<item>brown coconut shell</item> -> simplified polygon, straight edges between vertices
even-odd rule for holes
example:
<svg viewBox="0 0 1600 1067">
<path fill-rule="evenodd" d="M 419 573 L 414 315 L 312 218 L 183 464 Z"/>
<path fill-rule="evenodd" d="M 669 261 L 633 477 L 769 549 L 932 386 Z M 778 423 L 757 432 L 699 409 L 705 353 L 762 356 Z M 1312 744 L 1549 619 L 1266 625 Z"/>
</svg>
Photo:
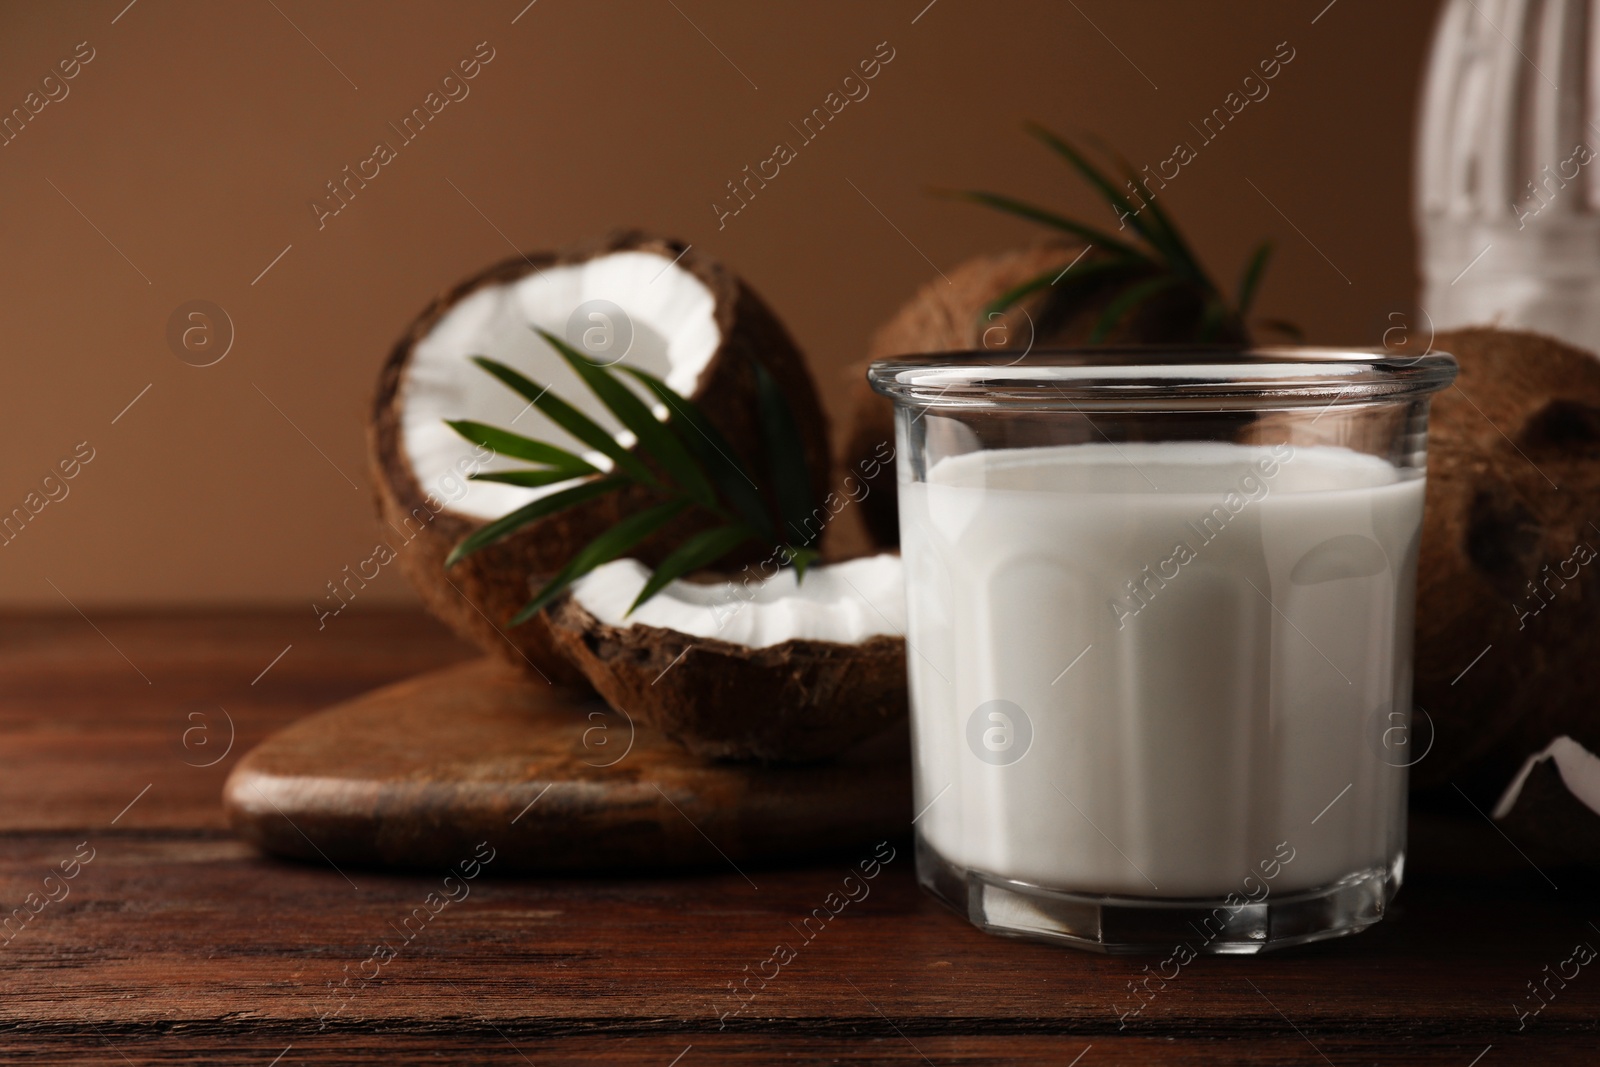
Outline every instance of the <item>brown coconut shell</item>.
<svg viewBox="0 0 1600 1067">
<path fill-rule="evenodd" d="M 803 764 L 833 757 L 904 718 L 908 711 L 904 639 L 880 635 L 854 645 L 799 639 L 756 649 L 638 623 L 622 629 L 601 623 L 569 594 L 549 609 L 551 635 L 557 647 L 612 706 L 658 729 L 700 757 Z"/>
<path fill-rule="evenodd" d="M 866 381 L 866 367 L 874 360 L 902 356 L 985 350 L 998 352 L 1086 344 L 1102 312 L 1115 297 L 1115 290 L 1103 287 L 1076 294 L 1070 304 L 1048 302 L 1044 293 L 997 318 L 986 317 L 984 309 L 1008 290 L 1047 271 L 1065 268 L 1083 252 L 1081 244 L 1053 242 L 970 259 L 926 284 L 873 335 L 866 362 L 849 367 L 849 428 L 840 452 L 844 473 L 865 480 L 870 488 L 861 505 L 862 518 L 876 545 L 890 549 L 898 544 L 897 482 L 892 464 L 873 463 L 885 444 L 894 445 L 893 404 L 873 391 Z M 1179 291 L 1146 303 L 1111 331 L 1104 344 L 1158 344 L 1187 340 L 1198 312 L 1192 295 Z M 1092 252 L 1080 259 L 1074 269 L 1095 263 L 1099 254 Z M 1218 341 L 1244 340 L 1241 336 L 1219 336 Z"/>
<path fill-rule="evenodd" d="M 1432 347 L 1457 357 L 1460 377 L 1432 402 L 1425 518 L 1419 564 L 1415 659 L 1415 700 L 1433 724 L 1433 749 L 1412 768 L 1413 785 L 1424 788 L 1455 783 L 1492 800 L 1527 759 L 1558 735 L 1567 734 L 1591 751 L 1600 751 L 1600 561 L 1571 564 L 1579 543 L 1600 550 L 1600 358 L 1545 336 L 1479 327 L 1439 334 Z M 1542 601 L 1534 598 L 1529 582 L 1538 583 Z"/>
<path fill-rule="evenodd" d="M 624 517 L 660 501 L 649 491 L 633 486 L 550 516 L 444 570 L 444 560 L 455 545 L 484 522 L 425 499 L 425 495 L 401 448 L 400 405 L 411 350 L 457 302 L 486 286 L 509 284 L 539 269 L 584 261 L 617 251 L 653 251 L 693 274 L 712 292 L 721 340 L 691 396 L 744 460 L 762 454 L 754 364 L 765 366 L 787 396 L 799 431 L 815 495 L 824 495 L 830 467 L 827 421 L 803 356 L 777 317 L 750 287 L 730 271 L 678 242 L 633 231 L 621 231 L 562 251 L 526 254 L 500 262 L 442 293 L 415 319 L 394 347 L 381 373 L 369 426 L 369 455 L 380 516 L 389 527 L 411 538 L 397 556 L 401 567 L 430 610 L 455 631 L 487 652 L 561 683 L 583 685 L 583 676 L 556 651 L 543 614 L 511 630 L 505 624 L 579 548 Z M 688 513 L 640 545 L 632 555 L 653 566 L 689 535 L 715 522 Z M 466 365 L 462 373 L 482 373 Z"/>
</svg>

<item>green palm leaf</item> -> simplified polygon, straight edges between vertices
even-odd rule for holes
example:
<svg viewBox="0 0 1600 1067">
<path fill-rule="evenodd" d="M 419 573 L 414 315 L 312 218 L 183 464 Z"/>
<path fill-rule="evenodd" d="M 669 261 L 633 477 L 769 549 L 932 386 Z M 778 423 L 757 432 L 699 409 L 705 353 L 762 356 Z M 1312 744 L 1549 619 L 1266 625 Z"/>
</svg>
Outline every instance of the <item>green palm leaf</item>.
<svg viewBox="0 0 1600 1067">
<path fill-rule="evenodd" d="M 1196 337 L 1198 341 L 1210 343 L 1216 339 L 1231 313 L 1221 298 L 1211 297 L 1206 300 Z"/>
<path fill-rule="evenodd" d="M 674 391 L 659 378 L 637 368 L 622 366 L 622 370 L 638 380 L 669 408 L 674 417 L 673 423 L 684 443 L 696 457 L 736 512 L 755 533 L 768 542 L 775 541 L 775 534 L 767 508 L 754 481 L 744 467 L 734 457 L 734 449 L 696 404 Z"/>
<path fill-rule="evenodd" d="M 1118 295 L 1107 307 L 1096 324 L 1090 337 L 1090 343 L 1101 343 L 1121 320 L 1143 302 L 1164 291 L 1184 284 L 1182 280 L 1171 276 L 1159 276 L 1129 287 Z"/>
<path fill-rule="evenodd" d="M 690 505 L 687 500 L 678 500 L 653 507 L 626 517 L 590 542 L 518 612 L 508 625 L 515 626 L 528 620 L 544 608 L 574 581 L 601 565 L 617 558 L 656 532 Z"/>
<path fill-rule="evenodd" d="M 569 481 L 582 475 L 562 469 L 531 469 L 521 470 L 487 472 L 468 475 L 471 480 L 497 483 L 529 488 L 540 487 Z"/>
<path fill-rule="evenodd" d="M 471 420 L 446 420 L 446 424 L 468 441 L 489 448 L 498 454 L 535 463 L 545 464 L 559 470 L 572 472 L 569 476 L 601 472 L 596 467 L 570 451 L 508 431 Z"/>
<path fill-rule="evenodd" d="M 758 361 L 753 364 L 757 382 L 757 396 L 760 420 L 769 469 L 783 522 L 790 535 L 791 542 L 802 548 L 812 547 L 820 537 L 820 530 L 813 532 L 805 528 L 814 511 L 806 459 L 800 443 L 800 437 L 787 402 L 775 379 Z"/>
<path fill-rule="evenodd" d="M 795 568 L 797 575 L 797 582 L 803 579 L 807 568 L 821 556 L 820 551 L 814 548 L 799 548 L 792 546 L 785 546 L 785 553 L 787 561 Z"/>
<path fill-rule="evenodd" d="M 1102 195 L 1122 219 L 1175 266 L 1183 265 L 1183 250 L 1173 244 L 1168 236 L 1158 227 L 1152 227 L 1121 191 L 1079 151 L 1063 139 L 1036 123 L 1029 123 L 1026 127 L 1029 132 L 1063 157 L 1092 186 Z"/>
<path fill-rule="evenodd" d="M 606 477 L 587 481 L 570 489 L 542 497 L 476 530 L 455 547 L 444 562 L 447 568 L 453 566 L 462 559 L 514 533 L 534 521 L 577 504 L 623 487 L 627 481 L 617 477 Z"/>
<path fill-rule="evenodd" d="M 1297 343 L 1303 342 L 1305 338 L 1303 330 L 1295 323 L 1279 319 L 1264 319 L 1260 321 L 1262 326 L 1275 332 L 1281 333 Z"/>
<path fill-rule="evenodd" d="M 741 525 L 731 525 L 703 531 L 691 537 L 659 564 L 628 610 L 630 614 L 672 581 L 690 572 L 704 568 L 724 556 L 750 538 L 752 531 Z"/>
<path fill-rule="evenodd" d="M 590 389 L 637 439 L 644 452 L 660 463 L 670 477 L 698 503 L 713 510 L 718 509 L 715 492 L 701 469 L 696 464 L 678 437 L 657 418 L 632 390 L 612 376 L 609 368 L 600 366 L 575 350 L 559 337 L 541 329 L 539 335 L 555 349 Z"/>
<path fill-rule="evenodd" d="M 985 309 L 985 315 L 1005 310 L 1033 292 L 1053 287 L 1052 300 L 1094 286 L 1118 277 L 1147 273 L 1153 268 L 1147 259 L 1122 257 L 1120 258 L 1094 261 L 1065 274 L 1058 270 L 1048 272 L 1015 287 L 994 300 Z"/>
<path fill-rule="evenodd" d="M 472 360 L 521 395 L 569 434 L 610 458 L 615 463 L 618 470 L 647 485 L 660 488 L 660 482 L 644 463 L 617 442 L 612 434 L 550 391 L 549 387 L 541 387 L 510 367 L 486 357 L 478 356 Z"/>
<path fill-rule="evenodd" d="M 1102 248 L 1128 256 L 1148 258 L 1142 250 L 1097 228 L 1071 220 L 1049 211 L 1007 196 L 980 191 L 963 191 L 944 194 L 956 198 L 982 204 L 1071 234 Z"/>
<path fill-rule="evenodd" d="M 1264 241 L 1256 250 L 1248 262 L 1241 278 L 1236 304 L 1237 312 L 1241 319 L 1247 316 L 1256 295 L 1262 277 L 1273 250 L 1271 241 Z"/>
<path fill-rule="evenodd" d="M 1145 185 L 1141 212 L 1149 212 L 1153 229 L 1160 231 L 1166 244 L 1178 257 L 1178 266 L 1204 284 L 1209 285 L 1209 279 L 1174 222 L 1162 207 L 1154 193 Z M 1098 138 L 1090 138 L 1104 154 L 1114 159 L 1128 182 L 1138 187 L 1142 178 L 1129 161 Z M 1030 127 L 1046 144 L 1053 148 L 1066 143 L 1064 139 L 1050 132 L 1040 124 L 1032 123 Z"/>
<path fill-rule="evenodd" d="M 1051 286 L 1062 271 L 1052 269 L 1007 290 L 986 305 L 980 315 L 980 325 L 994 315 L 1004 311 L 1036 292 Z"/>
<path fill-rule="evenodd" d="M 1090 340 L 1100 343 L 1126 315 L 1159 293 L 1176 287 L 1192 291 L 1195 298 L 1192 309 L 1187 305 L 1155 323 L 1163 340 L 1215 341 L 1218 337 L 1248 342 L 1247 313 L 1252 309 L 1270 253 L 1270 243 L 1258 247 L 1245 267 L 1235 306 L 1231 306 L 1145 180 L 1124 157 L 1093 136 L 1087 140 L 1113 164 L 1103 169 L 1067 139 L 1032 121 L 1024 129 L 1067 163 L 1136 235 L 1127 243 L 1099 229 L 1000 194 L 964 193 L 962 198 L 1075 235 L 1116 255 L 1105 265 L 1075 271 L 1076 283 L 1039 275 L 1009 289 L 987 305 L 984 314 L 991 315 L 1046 289 L 1050 290 L 1049 301 L 1037 326 L 1046 334 L 1059 329 L 1083 307 L 1067 297 L 1087 298 L 1091 289 L 1125 276 L 1128 281 L 1098 320 Z M 1117 172 L 1129 182 L 1129 192 L 1118 186 Z"/>
<path fill-rule="evenodd" d="M 508 623 L 517 626 L 542 611 L 578 578 L 634 549 L 691 507 L 722 521 L 709 529 L 699 528 L 665 555 L 629 609 L 630 613 L 679 577 L 713 563 L 752 539 L 773 547 L 801 576 L 816 557 L 820 532 L 806 528 L 813 515 L 810 471 L 793 411 L 772 373 L 753 360 L 757 422 L 777 509 L 793 537 L 778 536 L 769 503 L 732 446 L 700 408 L 657 377 L 635 367 L 597 364 L 550 332 L 538 331 L 617 421 L 637 439 L 637 451 L 626 449 L 595 420 L 507 365 L 480 355 L 473 361 L 524 398 L 569 435 L 611 459 L 615 469 L 607 473 L 571 450 L 471 420 L 448 421 L 454 432 L 499 454 L 534 464 L 530 469 L 500 470 L 471 475 L 476 480 L 528 488 L 557 489 L 480 528 L 457 545 L 445 562 L 448 567 L 546 517 L 634 483 L 656 490 L 661 503 L 623 518 L 577 551 Z M 625 375 L 669 410 L 664 420 Z M 558 485 L 576 478 L 584 480 L 563 490 Z M 726 505 L 744 521 L 731 521 Z M 666 474 L 659 478 L 646 459 Z"/>
</svg>

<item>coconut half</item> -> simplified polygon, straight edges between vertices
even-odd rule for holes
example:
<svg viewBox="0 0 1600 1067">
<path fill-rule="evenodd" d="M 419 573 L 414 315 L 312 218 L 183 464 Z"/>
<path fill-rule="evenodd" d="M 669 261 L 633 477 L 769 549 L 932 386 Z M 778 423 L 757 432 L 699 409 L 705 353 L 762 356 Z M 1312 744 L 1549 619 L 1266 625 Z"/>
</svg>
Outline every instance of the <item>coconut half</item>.
<svg viewBox="0 0 1600 1067">
<path fill-rule="evenodd" d="M 649 568 L 632 558 L 604 565 L 582 579 L 548 612 L 556 645 L 613 707 L 661 730 L 701 757 L 803 762 L 831 757 L 903 718 L 907 711 L 904 573 L 899 556 L 888 554 L 811 567 L 801 582 L 789 568 L 763 581 L 673 582 L 629 616 L 626 612 L 650 575 Z"/>
<path fill-rule="evenodd" d="M 497 264 L 438 297 L 413 323 L 394 349 L 381 374 L 370 427 L 369 446 L 381 517 L 399 541 L 398 561 L 431 610 L 464 637 L 512 662 L 531 666 L 551 680 L 577 684 L 583 679 L 554 651 L 542 616 L 509 631 L 504 624 L 582 546 L 622 518 L 660 500 L 644 489 L 628 488 L 549 517 L 445 570 L 443 561 L 453 547 L 482 524 L 572 483 L 530 488 L 467 480 L 470 473 L 521 467 L 468 442 L 446 425 L 445 419 L 471 419 L 570 448 L 605 470 L 611 462 L 578 442 L 468 359 L 481 354 L 510 365 L 594 418 L 629 449 L 636 444 L 534 328 L 547 330 L 603 363 L 625 363 L 660 377 L 677 392 L 697 402 L 743 458 L 761 454 L 754 362 L 767 368 L 789 399 L 818 497 L 825 493 L 829 462 L 825 418 L 801 353 L 768 307 L 736 276 L 677 242 L 629 231 L 563 252 L 529 254 Z M 638 557 L 653 564 L 706 522 L 689 514 L 638 547 Z M 638 386 L 636 391 L 664 421 L 670 414 Z"/>
</svg>

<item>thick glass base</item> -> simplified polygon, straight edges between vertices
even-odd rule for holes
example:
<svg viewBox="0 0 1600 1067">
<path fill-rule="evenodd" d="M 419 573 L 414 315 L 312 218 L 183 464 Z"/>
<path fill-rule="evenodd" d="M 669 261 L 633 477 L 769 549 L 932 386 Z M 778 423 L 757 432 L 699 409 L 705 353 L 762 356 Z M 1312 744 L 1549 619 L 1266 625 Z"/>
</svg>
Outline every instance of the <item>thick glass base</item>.
<svg viewBox="0 0 1600 1067">
<path fill-rule="evenodd" d="M 1401 884 L 1403 856 L 1390 865 L 1355 872 L 1328 886 L 1250 901 L 1145 898 L 1079 894 L 1048 889 L 961 867 L 939 855 L 918 833 L 916 841 L 918 880 L 931 893 L 985 931 L 999 935 L 1066 943 L 1082 949 L 1113 954 L 1180 953 L 1185 945 L 1190 954 L 1249 954 L 1352 934 L 1380 920 Z"/>
</svg>

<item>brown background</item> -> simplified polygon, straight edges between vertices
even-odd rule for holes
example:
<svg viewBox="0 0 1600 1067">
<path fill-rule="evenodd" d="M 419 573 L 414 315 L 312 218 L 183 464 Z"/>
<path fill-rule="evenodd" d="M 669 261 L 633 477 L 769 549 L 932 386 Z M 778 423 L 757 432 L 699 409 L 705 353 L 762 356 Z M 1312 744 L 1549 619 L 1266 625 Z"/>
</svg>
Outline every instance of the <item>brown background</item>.
<svg viewBox="0 0 1600 1067">
<path fill-rule="evenodd" d="M 10 110 L 83 40 L 96 57 L 0 156 L 0 330 L 7 348 L 0 378 L 0 511 L 9 511 L 81 440 L 96 458 L 0 555 L 0 603 L 59 607 L 216 602 L 312 602 L 342 567 L 369 556 L 375 536 L 362 430 L 370 390 L 385 349 L 434 292 L 516 248 L 543 249 L 629 223 L 681 237 L 745 275 L 787 319 L 837 412 L 843 366 L 860 358 L 871 329 L 939 267 L 1031 239 L 1029 227 L 926 195 L 928 186 L 992 187 L 1088 214 L 1097 207 L 1056 161 L 1018 131 L 1023 118 L 1110 137 L 1138 164 L 1158 162 L 1282 40 L 1297 50 L 1265 101 L 1249 106 L 1164 194 L 1207 259 L 1230 284 L 1251 245 L 1265 235 L 1280 243 L 1259 309 L 1300 322 L 1313 340 L 1373 344 L 1414 298 L 1409 173 L 1417 81 L 1436 5 L 1355 0 L 1196 4 L 1135 0 L 758 4 L 721 0 L 355 4 L 98 0 L 74 5 L 10 4 L 0 15 L 0 110 Z M 883 40 L 897 51 L 862 102 L 852 105 L 722 232 L 709 205 Z M 482 40 L 496 51 L 462 102 L 452 104 L 321 232 L 307 203 L 347 164 L 354 164 Z M 168 315 L 191 298 L 225 307 L 237 338 L 221 363 L 200 369 L 177 360 L 165 341 Z M 373 603 L 411 595 L 389 568 L 362 594 Z"/>
</svg>

